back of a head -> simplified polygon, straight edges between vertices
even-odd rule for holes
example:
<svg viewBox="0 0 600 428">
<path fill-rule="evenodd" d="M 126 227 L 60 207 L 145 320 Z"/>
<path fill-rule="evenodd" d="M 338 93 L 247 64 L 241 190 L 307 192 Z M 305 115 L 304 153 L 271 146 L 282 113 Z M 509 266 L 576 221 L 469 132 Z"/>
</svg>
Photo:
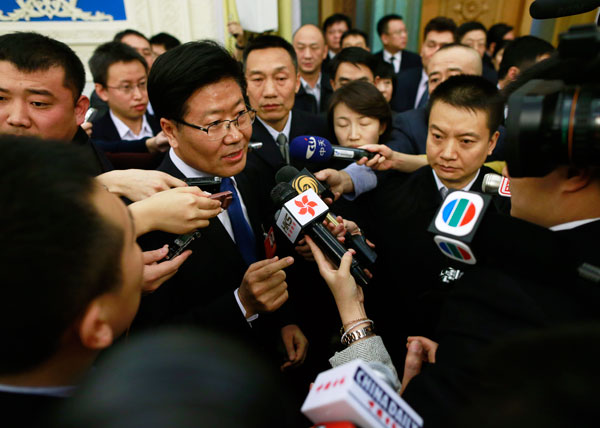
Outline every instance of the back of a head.
<svg viewBox="0 0 600 428">
<path fill-rule="evenodd" d="M 387 33 L 388 27 L 389 22 L 393 20 L 403 20 L 403 17 L 399 15 L 395 14 L 388 14 L 379 19 L 377 23 L 377 32 L 380 38 L 382 34 Z"/>
<path fill-rule="evenodd" d="M 391 132 L 392 119 L 390 106 L 382 94 L 373 84 L 363 81 L 357 80 L 349 83 L 336 90 L 333 94 L 330 100 L 328 112 L 328 122 L 331 128 L 334 122 L 334 111 L 336 106 L 341 103 L 345 104 L 348 108 L 364 116 L 371 117 L 378 119 L 381 125 L 385 125 L 385 131 L 380 137 L 380 142 L 386 141 Z"/>
<path fill-rule="evenodd" d="M 551 55 L 555 50 L 551 44 L 540 38 L 533 36 L 523 36 L 515 39 L 506 46 L 498 72 L 498 78 L 501 79 L 505 78 L 508 72 L 511 67 L 517 67 L 521 72 L 535 64 L 540 56 L 545 55 Z"/>
<path fill-rule="evenodd" d="M 469 63 L 474 70 L 476 75 L 482 75 L 482 60 L 477 51 L 471 47 L 458 43 L 452 43 L 441 46 L 432 58 L 441 53 L 445 52 L 445 54 L 452 52 L 452 56 L 456 59 L 458 59 L 462 62 Z"/>
<path fill-rule="evenodd" d="M 359 36 L 363 38 L 366 46 L 368 47 L 368 38 L 367 34 L 359 29 L 355 28 L 352 28 L 342 34 L 340 41 L 340 44 L 343 44 L 344 39 L 349 36 Z"/>
<path fill-rule="evenodd" d="M 451 32 L 456 38 L 456 33 L 457 27 L 455 21 L 450 18 L 443 16 L 439 16 L 430 20 L 426 25 L 424 31 L 424 41 L 427 37 L 427 34 L 432 31 L 439 32 Z"/>
<path fill-rule="evenodd" d="M 111 65 L 120 62 L 128 63 L 134 61 L 139 61 L 144 67 L 147 73 L 148 66 L 144 58 L 133 48 L 123 43 L 114 41 L 100 45 L 94 52 L 88 63 L 95 83 L 99 83 L 106 87 L 108 75 L 108 70 Z"/>
<path fill-rule="evenodd" d="M 496 86 L 483 77 L 474 75 L 457 75 L 449 78 L 437 86 L 435 90 L 431 93 L 427 108 L 429 114 L 435 103 L 440 102 L 444 103 L 459 109 L 466 109 L 472 111 L 482 111 L 486 113 L 488 118 L 487 123 L 491 135 L 497 130 L 502 121 L 504 109 L 504 100 L 500 95 Z"/>
<path fill-rule="evenodd" d="M 122 41 L 123 38 L 129 35 L 134 35 L 142 38 L 148 40 L 148 39 L 145 35 L 138 31 L 133 29 L 126 29 L 124 30 L 119 32 L 114 35 L 113 41 L 119 42 L 123 42 Z"/>
<path fill-rule="evenodd" d="M 0 37 L 0 61 L 6 61 L 14 65 L 18 70 L 29 73 L 39 71 L 46 71 L 53 67 L 58 67 L 63 69 L 65 73 L 64 86 L 71 90 L 76 101 L 81 96 L 85 83 L 85 70 L 81 61 L 72 49 L 63 43 L 43 35 L 31 32 L 5 34 Z"/>
<path fill-rule="evenodd" d="M 323 32 L 326 32 L 328 28 L 334 24 L 339 22 L 343 22 L 347 24 L 348 29 L 352 28 L 352 22 L 350 18 L 346 15 L 339 13 L 335 13 L 326 18 L 324 22 L 323 23 L 322 28 Z"/>
<path fill-rule="evenodd" d="M 466 33 L 476 30 L 482 30 L 487 36 L 487 31 L 484 25 L 477 21 L 470 21 L 462 24 L 457 28 L 456 33 L 456 39 L 459 43 Z"/>
<path fill-rule="evenodd" d="M 377 60 L 371 53 L 361 48 L 355 47 L 349 47 L 341 50 L 330 63 L 329 70 L 331 77 L 334 78 L 341 63 L 350 63 L 356 65 L 362 64 L 370 69 L 375 77 L 376 73 Z"/>
<path fill-rule="evenodd" d="M 234 79 L 239 85 L 243 94 L 245 94 L 245 80 L 239 63 L 220 45 L 213 41 L 205 40 L 186 43 L 168 51 L 158 57 L 151 70 L 148 80 L 148 89 L 149 97 L 157 118 L 164 118 L 178 120 L 185 116 L 186 101 L 197 90 L 207 85 L 229 78 Z"/>
<path fill-rule="evenodd" d="M 2 136 L 0 140 L 0 178 L 4 187 L 0 194 L 0 234 L 1 246 L 0 267 L 3 273 L 2 302 L 0 306 L 0 331 L 3 343 L 0 349 L 0 374 L 24 373 L 47 360 L 59 349 L 65 339 L 65 334 L 81 315 L 92 299 L 116 286 L 120 275 L 120 261 L 123 243 L 123 230 L 106 220 L 98 212 L 92 200 L 93 193 L 99 189 L 94 177 L 94 164 L 88 152 L 69 144 L 31 138 Z"/>
<path fill-rule="evenodd" d="M 165 47 L 165 50 L 169 50 L 181 45 L 181 42 L 175 37 L 170 34 L 162 32 L 151 37 L 149 40 L 152 45 L 161 45 Z"/>
<path fill-rule="evenodd" d="M 486 48 L 490 47 L 491 43 L 498 43 L 503 39 L 506 34 L 513 30 L 513 27 L 505 23 L 498 23 L 491 26 L 487 31 Z"/>
<path fill-rule="evenodd" d="M 298 62 L 296 52 L 293 46 L 286 40 L 279 36 L 273 35 L 261 35 L 249 42 L 243 52 L 243 63 L 245 67 L 249 54 L 253 51 L 272 48 L 280 48 L 285 50 L 290 55 L 292 63 L 296 72 L 298 69 Z"/>
<path fill-rule="evenodd" d="M 111 354 L 105 359 L 64 409 L 61 427 L 86 427 L 121 428 L 138 426 L 183 428 L 203 426 L 236 427 L 261 427 L 290 426 L 286 420 L 287 395 L 278 378 L 251 349 L 221 334 L 205 331 L 176 328 L 163 330 L 134 338 L 124 346 L 111 350 Z"/>
</svg>

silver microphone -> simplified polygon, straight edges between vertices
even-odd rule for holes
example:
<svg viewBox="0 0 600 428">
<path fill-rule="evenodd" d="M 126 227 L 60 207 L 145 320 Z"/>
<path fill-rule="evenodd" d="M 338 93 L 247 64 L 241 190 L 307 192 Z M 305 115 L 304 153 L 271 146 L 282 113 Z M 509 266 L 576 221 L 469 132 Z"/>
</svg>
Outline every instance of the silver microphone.
<svg viewBox="0 0 600 428">
<path fill-rule="evenodd" d="M 510 197 L 509 179 L 501 175 L 493 173 L 489 173 L 484 176 L 482 183 L 482 192 L 489 194 L 498 194 L 506 197 Z"/>
</svg>

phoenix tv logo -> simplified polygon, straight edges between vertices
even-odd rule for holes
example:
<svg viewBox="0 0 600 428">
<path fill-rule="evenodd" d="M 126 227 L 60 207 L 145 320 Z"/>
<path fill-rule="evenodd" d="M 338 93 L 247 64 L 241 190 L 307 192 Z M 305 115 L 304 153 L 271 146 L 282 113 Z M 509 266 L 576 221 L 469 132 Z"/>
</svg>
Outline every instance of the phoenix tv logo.
<svg viewBox="0 0 600 428">
<path fill-rule="evenodd" d="M 456 236 L 465 236 L 471 233 L 479 217 L 483 213 L 484 202 L 482 197 L 477 194 L 460 191 L 456 191 L 449 194 L 444 201 L 435 220 L 435 227 L 441 232 Z"/>
</svg>

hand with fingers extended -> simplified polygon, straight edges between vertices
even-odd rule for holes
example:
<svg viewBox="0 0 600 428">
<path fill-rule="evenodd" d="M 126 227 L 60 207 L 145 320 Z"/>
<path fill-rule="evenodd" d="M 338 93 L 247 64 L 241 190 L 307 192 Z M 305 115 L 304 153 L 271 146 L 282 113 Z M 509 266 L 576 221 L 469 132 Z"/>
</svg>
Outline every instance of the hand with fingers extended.
<svg viewBox="0 0 600 428">
<path fill-rule="evenodd" d="M 328 260 L 311 238 L 307 236 L 306 238 L 307 242 L 310 247 L 316 262 L 319 268 L 319 272 L 328 285 L 334 297 L 343 324 L 352 323 L 354 320 L 367 318 L 364 307 L 364 295 L 361 287 L 357 285 L 353 277 L 350 272 L 350 268 L 352 261 L 352 256 L 351 252 L 345 253 L 338 269 Z"/>
<path fill-rule="evenodd" d="M 285 268 L 291 265 L 295 260 L 291 257 L 282 258 L 281 261 L 278 256 L 257 262 L 250 265 L 245 274 L 239 289 L 239 298 L 246 311 L 246 317 L 248 318 L 258 313 L 267 312 L 272 312 L 278 309 L 288 298 Z"/>
<path fill-rule="evenodd" d="M 134 203 L 129 206 L 135 221 L 138 236 L 153 230 L 160 230 L 171 233 L 180 234 L 187 233 L 195 229 L 207 227 L 210 219 L 216 216 L 222 212 L 220 201 L 211 199 L 202 191 L 197 187 L 178 187 L 157 193 L 148 198 Z"/>
<path fill-rule="evenodd" d="M 364 157 L 356 162 L 361 165 L 365 165 L 376 171 L 384 171 L 392 169 L 399 171 L 399 172 L 410 173 L 428 164 L 426 157 L 419 155 L 413 155 L 395 151 L 386 145 L 384 144 L 370 144 L 359 147 L 361 148 L 377 154 L 371 159 Z"/>
<path fill-rule="evenodd" d="M 162 284 L 176 274 L 179 268 L 191 254 L 191 250 L 186 251 L 171 260 L 159 264 L 158 262 L 164 258 L 168 253 L 168 244 L 157 250 L 147 251 L 143 252 L 144 267 L 143 276 L 144 280 L 142 290 L 146 294 L 154 291 L 159 288 Z"/>
<path fill-rule="evenodd" d="M 334 195 L 334 200 L 337 200 L 342 194 L 354 192 L 354 184 L 350 176 L 347 172 L 328 168 L 317 172 L 313 175 L 320 181 L 325 182 L 329 185 L 331 191 Z M 333 202 L 330 198 L 326 198 L 324 201 L 329 204 Z"/>
<path fill-rule="evenodd" d="M 420 373 L 424 362 L 435 363 L 435 358 L 438 345 L 437 343 L 425 337 L 419 336 L 412 336 L 407 338 L 407 353 L 405 361 L 404 376 L 403 375 L 401 394 L 412 379 Z"/>
<path fill-rule="evenodd" d="M 185 182 L 161 171 L 134 169 L 129 169 L 125 170 L 115 170 L 104 173 L 95 178 L 111 192 L 135 202 L 144 199 L 156 193 L 175 187 L 179 187 L 188 186 Z"/>
<path fill-rule="evenodd" d="M 279 368 L 283 371 L 289 368 L 297 367 L 303 363 L 306 357 L 308 348 L 308 341 L 298 325 L 294 324 L 285 325 L 281 330 L 281 337 L 287 353 L 287 361 Z"/>
</svg>

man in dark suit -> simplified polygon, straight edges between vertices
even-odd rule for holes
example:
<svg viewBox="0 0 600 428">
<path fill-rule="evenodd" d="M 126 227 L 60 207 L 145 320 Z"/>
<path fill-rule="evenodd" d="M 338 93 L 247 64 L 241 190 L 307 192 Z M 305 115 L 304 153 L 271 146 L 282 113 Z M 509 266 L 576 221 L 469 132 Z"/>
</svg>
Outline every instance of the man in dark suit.
<svg viewBox="0 0 600 428">
<path fill-rule="evenodd" d="M 401 72 L 398 76 L 396 84 L 396 89 L 393 96 L 391 104 L 392 109 L 397 112 L 401 112 L 412 109 L 425 106 L 428 96 L 428 82 L 427 67 L 432 56 L 440 47 L 455 42 L 455 37 L 456 25 L 452 19 L 444 17 L 436 17 L 429 21 L 425 27 L 423 41 L 420 53 L 422 64 L 421 66 L 411 68 Z"/>
<path fill-rule="evenodd" d="M 323 63 L 323 70 L 329 74 L 329 63 L 342 48 L 341 45 L 341 36 L 347 31 L 352 28 L 352 21 L 348 16 L 340 13 L 335 13 L 325 19 L 322 25 L 322 29 L 326 42 L 328 50 L 328 53 Z"/>
<path fill-rule="evenodd" d="M 0 262 L 3 272 L 2 294 L 9 304 L 4 305 L 0 315 L 3 344 L 0 351 L 0 407 L 4 424 L 28 427 L 46 427 L 53 421 L 52 413 L 59 404 L 71 395 L 98 355 L 128 328 L 137 310 L 141 296 L 143 279 L 143 260 L 141 251 L 135 240 L 134 225 L 127 208 L 120 199 L 100 185 L 94 177 L 95 167 L 93 160 L 85 150 L 55 141 L 44 141 L 31 137 L 5 136 L 0 139 L 0 176 L 6 187 L 0 193 L 0 203 L 3 207 L 0 219 L 3 248 Z M 38 206 L 44 206 L 44 216 L 39 216 Z"/>
<path fill-rule="evenodd" d="M 393 65 L 394 69 L 397 74 L 412 67 L 417 67 L 421 66 L 421 58 L 417 54 L 405 50 L 407 43 L 407 34 L 406 26 L 401 16 L 393 14 L 382 17 L 377 24 L 377 31 L 385 49 L 374 54 L 378 60 L 385 61 Z"/>
<path fill-rule="evenodd" d="M 159 169 L 178 177 L 218 176 L 223 178 L 220 188 L 211 191 L 232 191 L 232 205 L 219 215 L 189 247 L 193 252 L 188 261 L 167 284 L 143 300 L 138 319 L 140 325 L 152 325 L 180 321 L 204 324 L 217 329 L 223 329 L 240 337 L 252 337 L 261 342 L 267 340 L 268 333 L 277 323 L 268 314 L 280 308 L 288 298 L 285 269 L 293 263 L 292 257 L 277 258 L 267 245 L 270 228 L 273 219 L 269 197 L 271 177 L 267 177 L 267 185 L 262 182 L 265 175 L 245 168 L 248 143 L 251 135 L 255 112 L 245 104 L 242 90 L 244 78 L 236 61 L 221 46 L 211 42 L 197 42 L 183 45 L 168 51 L 158 58 L 149 77 L 149 94 L 171 148 Z M 280 333 L 286 350 L 287 360 L 283 367 L 301 364 L 305 357 L 307 341 L 297 325 L 283 323 Z M 154 234 L 147 241 L 170 243 L 177 237 Z"/>
<path fill-rule="evenodd" d="M 428 90 L 430 95 L 436 87 L 451 76 L 459 74 L 481 75 L 481 60 L 476 51 L 469 47 L 451 44 L 443 47 L 434 54 L 429 62 L 429 81 Z M 392 136 L 387 144 L 391 148 L 397 152 L 414 155 L 424 154 L 425 150 L 428 132 L 427 123 L 427 112 L 425 108 L 412 109 L 399 114 L 394 118 Z M 489 160 L 503 160 L 505 156 L 504 147 L 504 129 L 500 127 L 500 138 L 492 155 Z"/>
<path fill-rule="evenodd" d="M 328 106 L 329 99 L 333 91 L 330 85 L 328 74 L 323 70 L 322 65 L 324 59 L 327 55 L 327 49 L 323 35 L 319 28 L 311 24 L 307 24 L 299 28 L 295 33 L 293 37 L 293 44 L 297 57 L 301 84 L 298 91 L 295 96 L 294 109 L 301 110 L 314 114 L 326 111 Z"/>
</svg>

